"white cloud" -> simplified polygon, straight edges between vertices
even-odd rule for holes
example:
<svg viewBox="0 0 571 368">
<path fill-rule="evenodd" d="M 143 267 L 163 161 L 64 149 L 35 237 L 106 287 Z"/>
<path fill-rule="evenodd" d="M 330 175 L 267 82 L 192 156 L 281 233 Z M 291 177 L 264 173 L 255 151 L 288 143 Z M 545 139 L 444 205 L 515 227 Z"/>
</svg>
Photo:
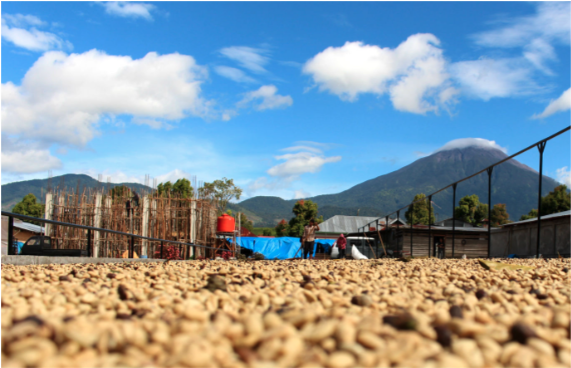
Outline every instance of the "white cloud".
<svg viewBox="0 0 571 368">
<path fill-rule="evenodd" d="M 570 41 L 571 23 L 570 18 L 571 10 L 569 2 L 544 2 L 538 4 L 534 15 L 505 20 L 499 28 L 474 35 L 473 38 L 478 45 L 497 48 L 523 48 L 523 60 L 527 60 L 533 67 L 548 75 L 554 74 L 546 64 L 551 61 L 557 60 L 553 45 L 556 43 L 568 45 Z"/>
<path fill-rule="evenodd" d="M 566 111 L 571 109 L 571 88 L 564 92 L 560 97 L 555 100 L 552 100 L 542 113 L 540 114 L 533 115 L 532 118 L 535 119 L 545 118 L 549 116 L 558 112 Z"/>
<path fill-rule="evenodd" d="M 41 26 L 46 24 L 40 19 L 32 15 L 28 15 L 16 14 L 17 15 L 4 14 L 2 17 L 2 23 L 1 28 L 2 38 L 12 43 L 16 46 L 32 51 L 40 52 L 49 50 L 72 49 L 71 43 L 63 40 L 55 34 L 38 30 L 34 26 Z"/>
<path fill-rule="evenodd" d="M 309 151 L 313 153 L 321 154 L 322 152 L 322 150 L 314 147 L 313 147 L 301 145 L 297 146 L 294 146 L 282 149 L 280 150 L 283 151 L 290 151 L 288 152 L 295 151 Z"/>
<path fill-rule="evenodd" d="M 277 88 L 273 85 L 266 85 L 261 87 L 257 90 L 246 93 L 244 99 L 238 103 L 238 107 L 243 107 L 247 105 L 253 101 L 257 101 L 261 100 L 262 101 L 254 105 L 257 110 L 275 109 L 290 106 L 293 104 L 293 100 L 290 95 L 285 96 L 277 94 Z"/>
<path fill-rule="evenodd" d="M 205 115 L 208 105 L 200 96 L 200 85 L 206 74 L 206 69 L 198 65 L 192 57 L 178 54 L 160 55 L 151 52 L 142 58 L 134 60 L 127 56 L 111 56 L 97 50 L 92 50 L 85 53 L 67 55 L 61 52 L 49 52 L 40 57 L 26 74 L 20 86 L 8 82 L 2 85 L 2 111 L 3 133 L 79 146 L 83 146 L 96 135 L 95 126 L 102 116 L 128 114 L 143 118 L 156 118 L 168 120 L 178 120 L 190 115 Z"/>
<path fill-rule="evenodd" d="M 52 156 L 48 150 L 42 150 L 30 149 L 20 152 L 4 152 L 3 150 L 1 154 L 2 170 L 13 173 L 31 173 L 45 171 L 52 169 L 58 169 L 62 167 L 61 161 L 56 157 Z"/>
<path fill-rule="evenodd" d="M 267 71 L 264 67 L 268 62 L 269 60 L 267 56 L 264 55 L 268 53 L 266 49 L 253 48 L 245 46 L 234 46 L 230 47 L 224 48 L 219 51 L 222 55 L 239 63 L 239 65 L 256 73 L 266 73 Z"/>
<path fill-rule="evenodd" d="M 557 179 L 560 183 L 564 184 L 569 188 L 571 188 L 571 172 L 570 172 L 568 167 L 566 166 L 556 170 Z"/>
<path fill-rule="evenodd" d="M 294 193 L 294 199 L 302 199 L 310 197 L 311 195 L 310 193 L 305 191 L 302 189 L 298 190 L 297 189 Z"/>
<path fill-rule="evenodd" d="M 152 20 L 151 11 L 155 9 L 155 6 L 150 4 L 130 2 L 119 1 L 117 2 L 99 2 L 105 9 L 107 14 L 123 17 L 139 18 L 143 18 L 147 20 Z"/>
<path fill-rule="evenodd" d="M 470 95 L 487 101 L 492 98 L 497 97 L 508 97 L 518 95 L 530 94 L 538 90 L 539 87 L 535 84 L 531 78 L 531 70 L 521 63 L 521 59 L 490 59 L 482 58 L 482 59 L 471 61 L 463 61 L 452 64 L 450 69 L 453 76 L 462 86 L 464 91 Z"/>
<path fill-rule="evenodd" d="M 256 83 L 257 81 L 247 75 L 242 70 L 226 66 L 218 66 L 214 68 L 216 73 L 224 77 L 232 80 L 239 83 Z"/>
<path fill-rule="evenodd" d="M 19 86 L 11 82 L 2 84 L 2 134 L 16 139 L 83 147 L 98 133 L 96 128 L 105 118 L 123 114 L 134 115 L 134 123 L 145 124 L 158 128 L 159 121 L 162 127 L 169 121 L 176 121 L 190 115 L 205 116 L 209 113 L 210 103 L 201 97 L 201 83 L 207 75 L 206 69 L 198 65 L 191 56 L 177 54 L 161 55 L 150 53 L 140 59 L 135 60 L 127 56 L 110 56 L 96 49 L 80 54 L 73 54 L 51 51 L 40 57 L 28 71 Z"/>
<path fill-rule="evenodd" d="M 176 182 L 178 179 L 185 178 L 190 180 L 191 175 L 183 170 L 176 169 L 172 171 L 162 175 L 160 175 L 156 177 L 157 181 L 157 184 L 167 182 L 165 181 L 169 181 L 172 183 Z"/>
<path fill-rule="evenodd" d="M 173 127 L 172 125 L 165 122 L 166 121 L 162 121 L 155 119 L 144 118 L 138 117 L 136 117 L 131 120 L 131 122 L 137 125 L 146 125 L 152 128 L 153 129 L 159 129 L 164 128 L 168 130 L 172 129 Z"/>
<path fill-rule="evenodd" d="M 440 104 L 448 104 L 454 94 L 450 88 L 446 71 L 446 63 L 438 46 L 440 42 L 433 34 L 414 34 L 394 49 L 384 48 L 374 45 L 367 45 L 361 42 L 347 42 L 341 47 L 329 47 L 306 62 L 303 68 L 303 72 L 312 76 L 315 84 L 319 86 L 320 91 L 328 91 L 347 101 L 355 101 L 361 93 L 369 93 L 380 95 L 388 93 L 395 108 L 402 111 L 423 114 L 429 111 L 437 111 Z"/>
<path fill-rule="evenodd" d="M 15 27 L 40 26 L 47 24 L 39 18 L 33 15 L 13 14 L 4 14 L 2 17 L 3 20 L 9 24 Z"/>
<path fill-rule="evenodd" d="M 277 156 L 274 159 L 286 161 L 269 169 L 267 172 L 270 176 L 286 178 L 298 177 L 303 174 L 308 173 L 314 173 L 319 172 L 324 164 L 337 162 L 341 160 L 341 156 L 337 156 L 327 157 L 310 152 L 297 152 L 299 153 L 288 154 Z"/>
<path fill-rule="evenodd" d="M 494 141 L 492 141 L 480 138 L 464 138 L 450 141 L 440 148 L 433 152 L 433 153 L 441 151 L 456 149 L 460 149 L 468 147 L 476 147 L 490 149 L 495 149 L 500 150 L 504 153 L 507 153 L 507 149 L 499 145 Z"/>
<path fill-rule="evenodd" d="M 547 40 L 557 41 L 568 44 L 570 35 L 570 14 L 571 10 L 569 2 L 542 2 L 537 5 L 537 11 L 536 15 L 517 18 L 506 21 L 506 26 L 498 29 L 477 34 L 474 38 L 477 44 L 490 47 L 515 47 L 527 45 L 530 40 L 540 38 Z"/>
</svg>

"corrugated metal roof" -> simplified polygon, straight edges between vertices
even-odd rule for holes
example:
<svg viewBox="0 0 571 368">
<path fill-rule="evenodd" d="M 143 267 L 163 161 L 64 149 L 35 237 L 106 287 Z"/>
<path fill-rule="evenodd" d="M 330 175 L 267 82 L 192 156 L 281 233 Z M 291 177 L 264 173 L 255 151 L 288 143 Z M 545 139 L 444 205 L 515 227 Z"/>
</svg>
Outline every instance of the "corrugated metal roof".
<svg viewBox="0 0 571 368">
<path fill-rule="evenodd" d="M 341 215 L 337 215 L 319 224 L 320 232 L 343 233 L 348 233 L 357 232 L 359 228 L 364 226 L 369 223 L 373 222 L 373 226 L 378 217 L 350 216 Z M 385 225 L 385 218 L 379 219 L 379 224 Z M 396 222 L 396 219 L 390 219 L 388 224 L 392 224 Z M 401 223 L 406 224 L 406 221 L 401 218 Z"/>
<path fill-rule="evenodd" d="M 544 220 L 556 218 L 560 217 L 569 216 L 571 215 L 571 210 L 567 210 L 569 211 L 565 211 L 548 215 L 542 216 L 541 217 L 542 222 Z M 507 224 L 503 225 L 504 226 L 520 225 L 520 224 L 536 222 L 538 218 L 531 218 L 533 219 L 524 220 Z"/>
<path fill-rule="evenodd" d="M 26 222 L 14 220 L 14 227 L 20 229 L 25 230 L 36 233 L 41 233 L 45 232 L 45 228 L 38 225 L 31 224 Z"/>
</svg>

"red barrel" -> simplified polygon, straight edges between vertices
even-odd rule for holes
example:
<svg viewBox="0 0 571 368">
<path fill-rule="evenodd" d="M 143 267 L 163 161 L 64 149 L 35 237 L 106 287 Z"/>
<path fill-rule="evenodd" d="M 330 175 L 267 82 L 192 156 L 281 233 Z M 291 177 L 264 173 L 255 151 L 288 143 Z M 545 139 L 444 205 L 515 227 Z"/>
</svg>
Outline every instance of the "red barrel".
<svg viewBox="0 0 571 368">
<path fill-rule="evenodd" d="M 217 232 L 234 232 L 235 230 L 235 219 L 231 216 L 227 214 L 223 214 L 222 216 L 218 217 L 217 222 Z"/>
</svg>

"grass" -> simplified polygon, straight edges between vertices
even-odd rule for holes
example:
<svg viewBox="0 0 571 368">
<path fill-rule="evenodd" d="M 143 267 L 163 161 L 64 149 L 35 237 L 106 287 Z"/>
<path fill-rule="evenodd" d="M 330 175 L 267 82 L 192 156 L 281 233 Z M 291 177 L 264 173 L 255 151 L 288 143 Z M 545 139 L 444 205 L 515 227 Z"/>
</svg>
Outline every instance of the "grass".
<svg viewBox="0 0 571 368">
<path fill-rule="evenodd" d="M 252 232 L 256 235 L 261 236 L 259 235 L 263 235 L 263 231 L 266 230 L 271 230 L 271 236 L 275 236 L 275 229 L 272 227 L 254 227 Z"/>
</svg>

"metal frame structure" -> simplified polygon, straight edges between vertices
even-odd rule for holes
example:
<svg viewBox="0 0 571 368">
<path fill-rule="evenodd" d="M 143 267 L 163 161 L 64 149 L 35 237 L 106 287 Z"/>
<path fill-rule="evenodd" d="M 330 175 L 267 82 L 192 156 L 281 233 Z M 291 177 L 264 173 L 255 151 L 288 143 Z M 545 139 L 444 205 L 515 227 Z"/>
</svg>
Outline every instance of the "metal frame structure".
<svg viewBox="0 0 571 368">
<path fill-rule="evenodd" d="M 548 141 L 570 130 L 571 127 L 566 127 L 558 132 L 540 141 L 535 143 L 520 151 L 502 160 L 471 175 L 450 184 L 432 193 L 427 196 L 429 205 L 429 235 L 428 252 L 430 258 L 431 240 L 431 226 L 432 222 L 430 217 L 432 197 L 436 194 L 441 192 L 451 187 L 453 188 L 453 218 L 452 247 L 454 255 L 455 230 L 455 197 L 457 184 L 472 178 L 484 172 L 488 172 L 488 257 L 490 256 L 491 248 L 491 183 L 493 168 L 537 146 L 539 152 L 540 160 L 538 200 L 538 212 L 537 247 L 536 256 L 539 258 L 541 217 L 541 203 L 542 199 L 541 192 L 542 189 L 543 155 L 547 141 Z M 401 213 L 399 212 L 427 199 L 421 199 L 413 202 L 389 214 L 384 216 L 386 220 L 386 228 L 388 228 L 388 220 L 390 215 Z M 358 232 L 362 231 L 364 237 L 367 228 L 378 219 L 359 228 Z M 413 223 L 411 221 L 411 240 L 412 238 Z M 411 242 L 411 256 L 412 254 L 412 241 Z"/>
<path fill-rule="evenodd" d="M 45 219 L 28 216 L 2 211 L 2 216 L 8 216 L 8 255 L 14 255 L 13 238 L 14 223 L 13 219 L 16 218 L 50 224 L 76 228 L 80 229 L 87 230 L 87 247 L 88 255 L 92 257 L 91 237 L 93 231 L 97 231 L 111 233 L 119 235 L 128 236 L 130 245 L 129 250 L 129 258 L 133 258 L 134 252 L 134 242 L 135 238 L 152 241 L 161 242 L 161 258 L 162 260 L 164 243 L 178 244 L 180 247 L 184 246 L 188 249 L 193 246 L 194 254 L 196 249 L 197 248 L 217 250 L 216 248 L 190 243 L 181 242 L 172 240 L 161 239 L 132 234 L 108 229 L 94 227 Z"/>
</svg>

